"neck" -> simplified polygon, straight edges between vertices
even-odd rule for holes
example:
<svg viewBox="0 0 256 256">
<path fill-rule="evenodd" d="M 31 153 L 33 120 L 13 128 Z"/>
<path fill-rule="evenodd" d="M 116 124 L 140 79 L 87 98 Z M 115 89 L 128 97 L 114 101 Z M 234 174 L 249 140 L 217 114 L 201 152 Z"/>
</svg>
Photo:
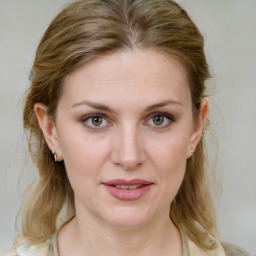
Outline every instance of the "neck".
<svg viewBox="0 0 256 256">
<path fill-rule="evenodd" d="M 61 256 L 70 255 L 98 255 L 127 256 L 134 255 L 138 256 L 163 255 L 182 255 L 182 245 L 180 236 L 178 230 L 169 217 L 168 211 L 165 216 L 160 216 L 149 223 L 140 227 L 128 227 L 130 228 L 115 227 L 101 221 L 97 220 L 95 216 L 78 215 L 61 229 L 58 240 L 59 244 L 60 254 Z"/>
</svg>

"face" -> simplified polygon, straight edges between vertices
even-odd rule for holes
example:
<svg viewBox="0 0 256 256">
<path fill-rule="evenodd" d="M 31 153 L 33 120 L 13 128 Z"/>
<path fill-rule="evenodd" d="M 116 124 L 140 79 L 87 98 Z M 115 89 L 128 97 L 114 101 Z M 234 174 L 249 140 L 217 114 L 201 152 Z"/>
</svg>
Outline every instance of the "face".
<svg viewBox="0 0 256 256">
<path fill-rule="evenodd" d="M 64 89 L 57 108 L 56 121 L 50 127 L 48 118 L 43 114 L 46 125 L 42 124 L 41 127 L 49 127 L 44 132 L 50 149 L 54 149 L 58 156 L 58 160 L 64 159 L 67 172 L 71 185 L 74 191 L 77 216 L 82 215 L 109 225 L 121 227 L 132 227 L 139 226 L 168 217 L 170 205 L 179 189 L 184 176 L 187 161 L 200 138 L 203 120 L 197 124 L 193 122 L 191 96 L 188 83 L 184 69 L 174 58 L 152 50 L 129 50 L 117 52 L 94 59 L 66 77 L 64 83 Z M 39 113 L 40 106 L 34 110 Z"/>
</svg>

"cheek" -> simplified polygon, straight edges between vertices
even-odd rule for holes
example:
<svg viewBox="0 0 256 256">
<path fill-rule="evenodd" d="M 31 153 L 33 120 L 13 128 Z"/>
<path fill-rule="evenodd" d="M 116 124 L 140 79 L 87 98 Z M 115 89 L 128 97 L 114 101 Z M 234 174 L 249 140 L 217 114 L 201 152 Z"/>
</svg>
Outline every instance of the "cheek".
<svg viewBox="0 0 256 256">
<path fill-rule="evenodd" d="M 171 139 L 167 139 L 161 143 L 160 143 L 150 148 L 152 149 L 150 154 L 152 158 L 153 165 L 157 171 L 157 175 L 160 180 L 168 179 L 168 180 L 180 182 L 183 178 L 186 167 L 187 157 L 187 149 L 188 145 L 187 143 L 187 139 L 183 139 L 179 136 L 175 136 Z"/>
<path fill-rule="evenodd" d="M 79 188 L 90 187 L 94 185 L 99 183 L 99 175 L 103 167 L 106 162 L 109 155 L 110 143 L 108 137 L 103 138 L 99 139 L 95 139 L 95 136 L 91 136 L 82 132 L 81 133 L 77 132 L 74 134 L 65 134 L 63 130 L 60 138 L 62 151 L 68 177 L 73 188 L 75 190 Z"/>
<path fill-rule="evenodd" d="M 83 129 L 83 128 L 75 126 L 73 127 L 74 128 L 66 126 L 68 127 L 63 127 L 61 131 L 59 133 L 59 137 L 60 147 L 62 151 L 63 155 L 63 157 L 66 162 L 70 160 L 71 161 L 78 164 L 80 163 L 93 161 L 93 159 L 97 156 L 100 151 L 104 150 L 104 143 L 102 143 L 99 146 L 100 142 L 97 140 L 93 139 L 94 137 L 87 134 Z"/>
<path fill-rule="evenodd" d="M 187 160 L 186 155 L 187 150 L 186 143 L 180 140 L 177 140 L 173 138 L 173 139 L 160 143 L 153 148 L 150 154 L 151 156 L 151 162 L 155 171 L 156 178 L 154 179 L 157 181 L 159 197 L 159 204 L 164 208 L 168 208 L 178 192 L 184 177 L 186 168 L 186 164 Z"/>
<path fill-rule="evenodd" d="M 94 192 L 94 186 L 98 184 L 97 176 L 101 168 L 101 161 L 100 157 L 103 154 L 96 148 L 95 144 L 92 146 L 88 146 L 89 143 L 85 142 L 82 140 L 78 140 L 74 138 L 64 141 L 62 146 L 63 148 L 63 157 L 65 164 L 66 170 L 71 187 L 72 187 L 76 197 L 83 198 L 88 201 Z"/>
<path fill-rule="evenodd" d="M 66 133 L 64 129 L 60 135 L 60 146 L 65 164 L 68 174 L 73 173 L 79 174 L 81 175 L 86 174 L 86 175 L 90 174 L 90 170 L 93 168 L 92 163 L 95 162 L 95 156 L 97 156 L 97 151 L 93 143 L 92 143 L 84 138 L 85 137 L 78 133 L 72 134 L 67 132 Z"/>
</svg>

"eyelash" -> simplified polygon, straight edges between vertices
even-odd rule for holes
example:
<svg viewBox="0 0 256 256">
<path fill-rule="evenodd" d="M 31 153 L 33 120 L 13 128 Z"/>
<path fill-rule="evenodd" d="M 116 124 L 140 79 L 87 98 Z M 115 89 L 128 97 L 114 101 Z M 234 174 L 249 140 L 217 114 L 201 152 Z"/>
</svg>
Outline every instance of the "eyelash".
<svg viewBox="0 0 256 256">
<path fill-rule="evenodd" d="M 82 118 L 82 123 L 86 125 L 88 127 L 92 129 L 99 129 L 103 127 L 110 126 L 112 125 L 96 126 L 91 124 L 90 126 L 88 123 L 89 119 L 92 123 L 93 118 L 102 118 L 100 119 L 105 120 L 106 123 L 107 121 L 107 119 L 105 115 L 101 114 L 93 114 L 86 116 Z"/>
<path fill-rule="evenodd" d="M 88 115 L 82 118 L 82 123 L 86 125 L 89 128 L 94 129 L 98 129 L 110 126 L 112 126 L 112 125 L 108 123 L 107 118 L 104 114 L 90 114 L 92 115 Z M 176 120 L 173 115 L 168 114 L 166 113 L 158 112 L 150 115 L 146 120 L 147 120 L 146 123 L 147 126 L 150 126 L 149 121 L 157 117 L 162 117 L 164 118 L 163 122 L 166 123 L 167 121 L 167 124 L 163 125 L 150 125 L 157 129 L 161 129 L 166 128 L 172 123 L 176 121 Z M 95 125 L 92 124 L 93 118 L 99 118 L 103 120 L 103 122 L 107 122 L 107 124 L 103 125 L 100 124 L 99 126 Z M 89 120 L 91 124 L 88 124 Z"/>
<path fill-rule="evenodd" d="M 156 117 L 163 117 L 164 119 L 165 120 L 162 122 L 167 122 L 167 124 L 163 125 L 151 125 L 155 127 L 153 128 L 160 129 L 167 128 L 170 124 L 176 121 L 173 115 L 167 114 L 168 113 L 157 112 L 159 113 L 155 113 L 151 114 L 147 120 L 147 123 L 151 120 Z"/>
</svg>

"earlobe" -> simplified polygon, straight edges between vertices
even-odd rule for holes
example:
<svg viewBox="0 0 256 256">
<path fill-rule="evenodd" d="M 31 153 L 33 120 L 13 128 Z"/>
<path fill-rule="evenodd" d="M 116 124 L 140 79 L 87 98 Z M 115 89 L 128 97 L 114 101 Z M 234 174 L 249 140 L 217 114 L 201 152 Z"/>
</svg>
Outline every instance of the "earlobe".
<svg viewBox="0 0 256 256">
<path fill-rule="evenodd" d="M 38 123 L 43 133 L 46 142 L 48 146 L 50 151 L 54 151 L 57 157 L 56 161 L 60 161 L 64 158 L 62 158 L 62 153 L 59 144 L 58 136 L 57 131 L 55 124 L 53 120 L 47 113 L 47 108 L 44 104 L 40 103 L 36 103 L 34 106 L 34 111 L 37 117 Z"/>
<path fill-rule="evenodd" d="M 190 143 L 188 151 L 188 158 L 190 158 L 193 154 L 196 149 L 197 145 L 199 142 L 201 138 L 206 120 L 209 112 L 209 103 L 208 98 L 204 97 L 201 102 L 200 108 L 200 112 L 198 118 L 198 119 L 194 126 L 194 130 L 193 131 L 190 139 Z"/>
</svg>

